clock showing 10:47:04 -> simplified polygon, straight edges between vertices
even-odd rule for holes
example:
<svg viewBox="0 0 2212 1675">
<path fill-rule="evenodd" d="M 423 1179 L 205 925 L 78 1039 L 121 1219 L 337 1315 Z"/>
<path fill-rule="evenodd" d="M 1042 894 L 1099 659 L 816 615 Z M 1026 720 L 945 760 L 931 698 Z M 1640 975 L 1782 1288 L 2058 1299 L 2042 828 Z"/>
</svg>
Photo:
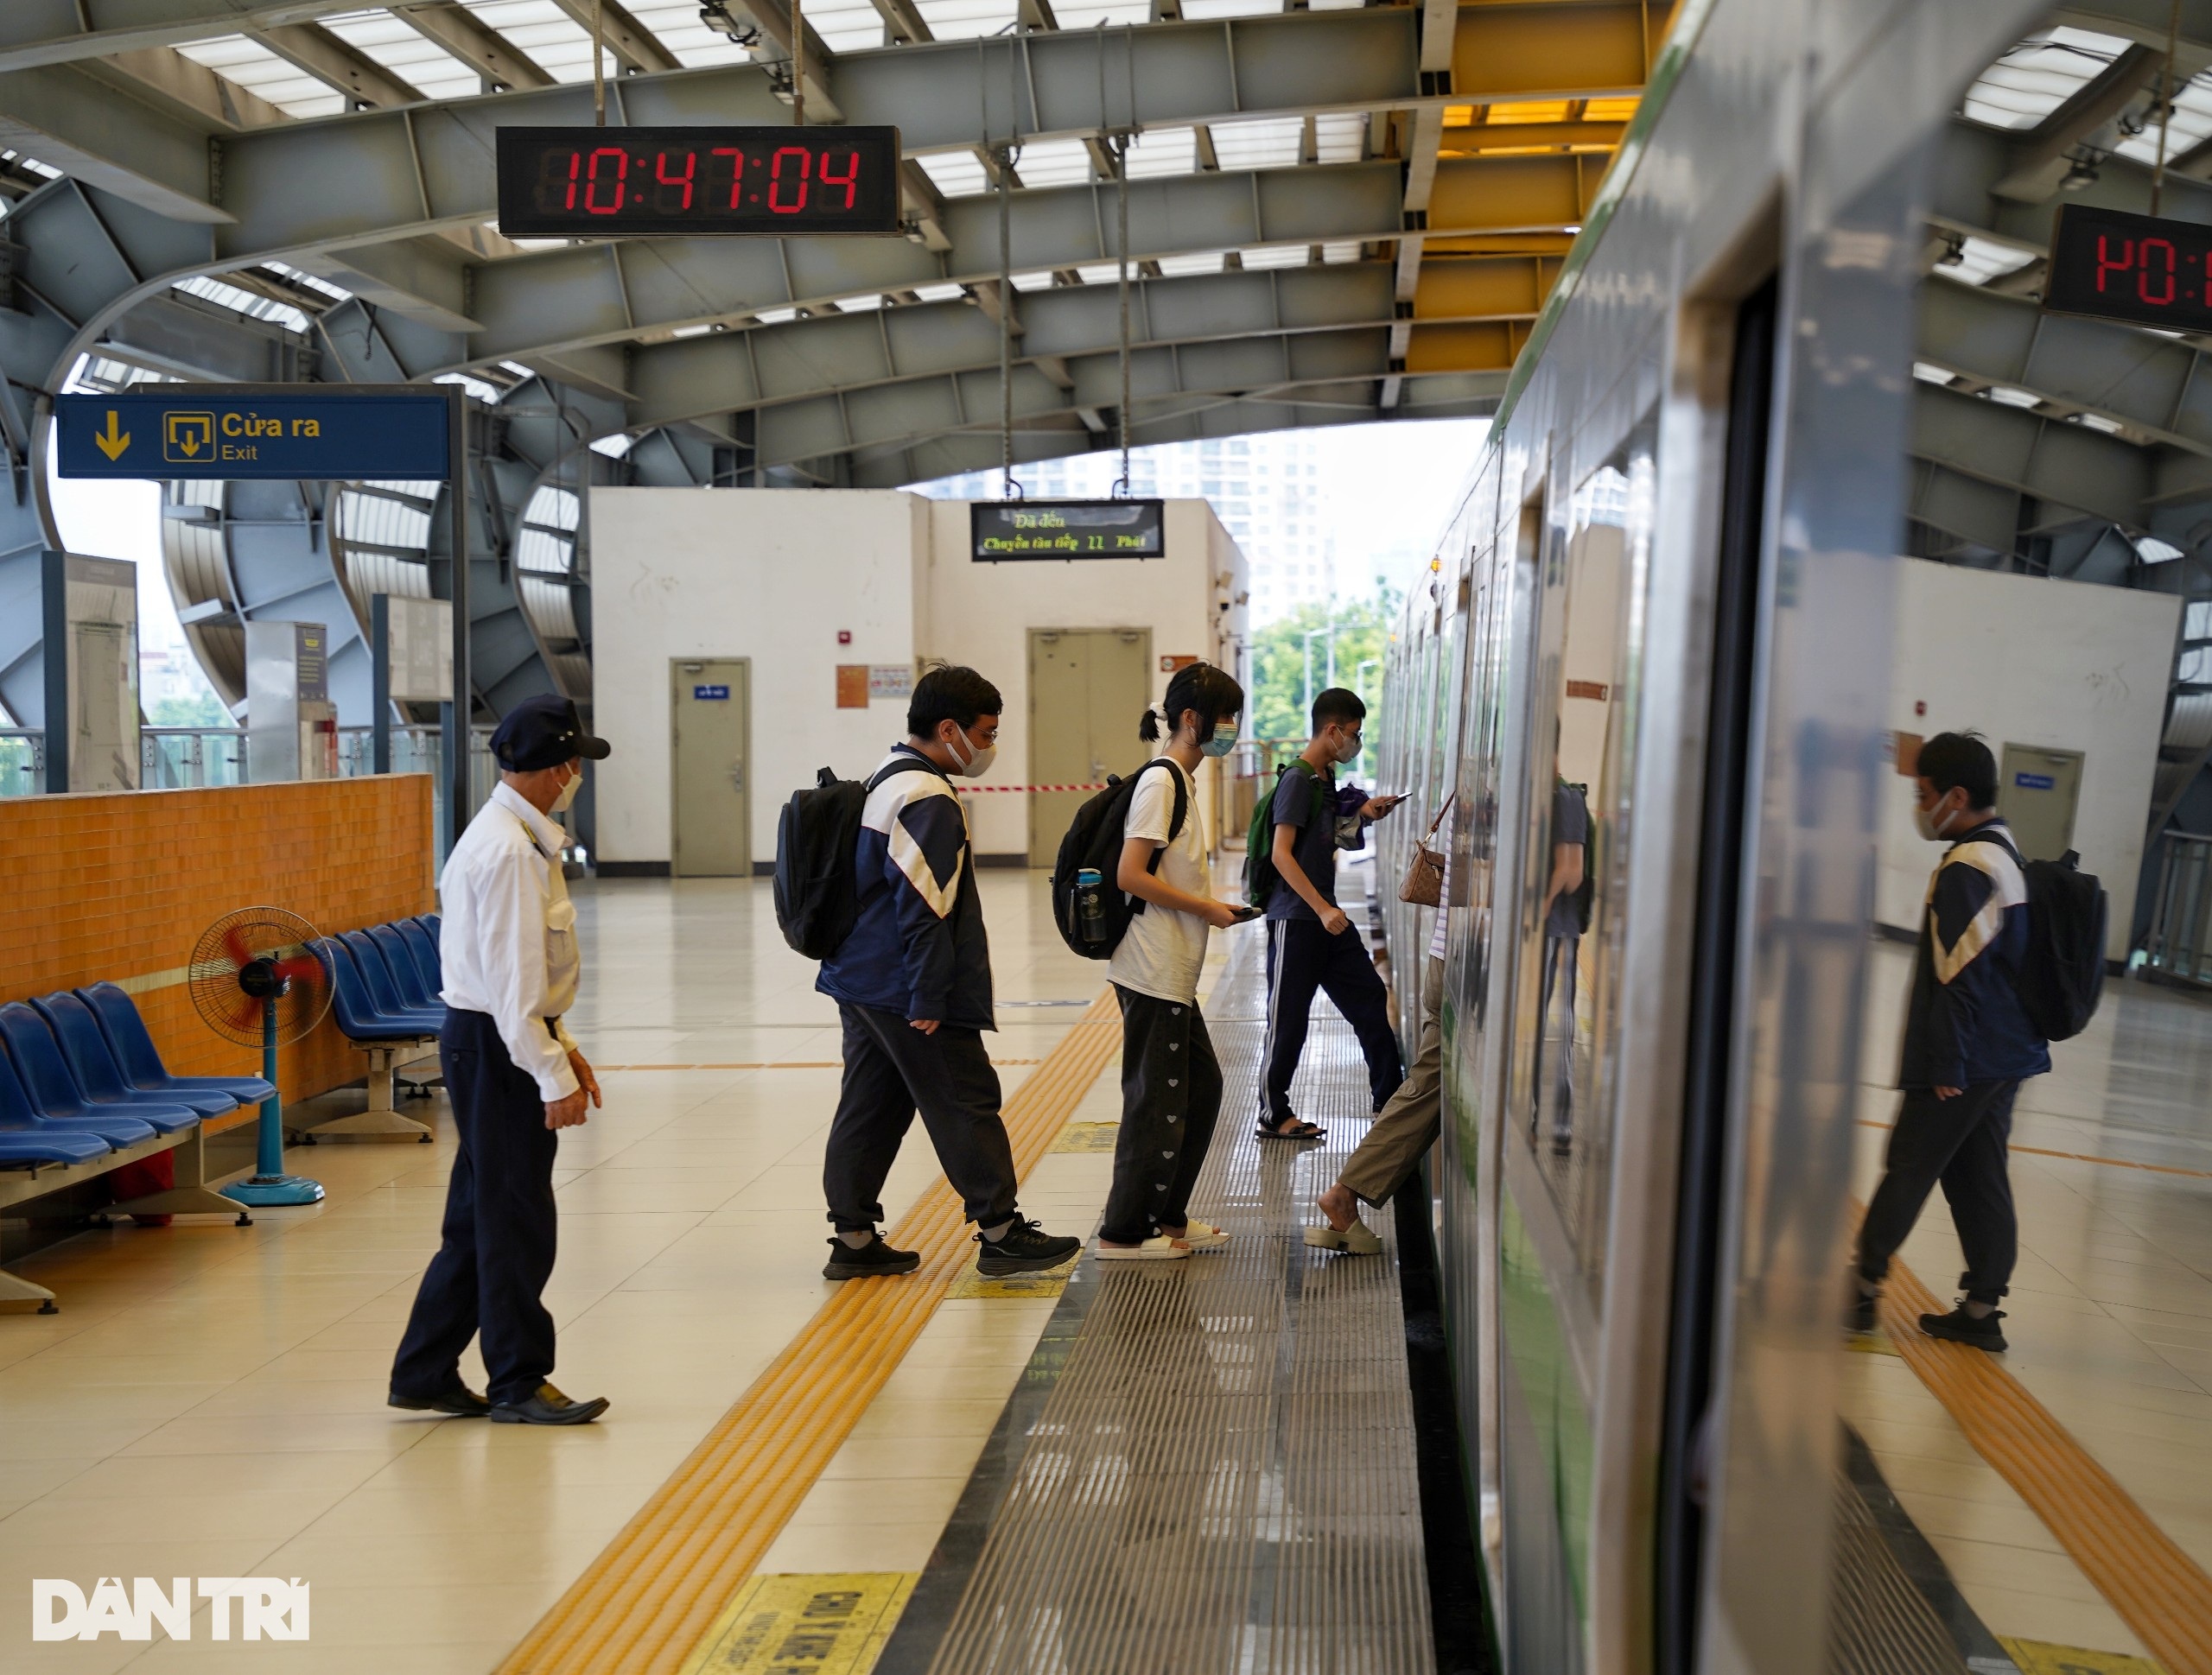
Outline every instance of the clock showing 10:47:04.
<svg viewBox="0 0 2212 1675">
<path fill-rule="evenodd" d="M 2212 225 L 2070 203 L 2061 209 L 2055 224 L 2043 305 L 2048 312 L 2097 316 L 2184 332 L 2212 331 Z"/>
<path fill-rule="evenodd" d="M 499 224 L 502 234 L 519 238 L 858 233 L 898 233 L 901 229 L 899 130 L 887 127 L 746 127 L 501 128 L 498 132 Z"/>
</svg>

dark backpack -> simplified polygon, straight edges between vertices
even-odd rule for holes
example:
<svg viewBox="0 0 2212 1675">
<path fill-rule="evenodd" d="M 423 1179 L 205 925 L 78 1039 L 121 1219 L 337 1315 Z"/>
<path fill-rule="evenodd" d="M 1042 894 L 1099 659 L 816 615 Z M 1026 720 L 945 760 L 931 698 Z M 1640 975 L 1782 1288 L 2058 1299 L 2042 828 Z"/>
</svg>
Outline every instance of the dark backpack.
<svg viewBox="0 0 2212 1675">
<path fill-rule="evenodd" d="M 1272 792 L 1256 801 L 1248 830 L 1245 869 L 1245 900 L 1249 906 L 1264 911 L 1281 876 L 1273 863 L 1272 853 L 1275 822 L 1273 813 L 1274 796 Z M 1301 755 L 1277 770 L 1277 791 L 1284 773 L 1302 771 L 1311 783 L 1312 797 L 1308 823 L 1320 817 L 1327 795 L 1318 774 Z"/>
<path fill-rule="evenodd" d="M 772 897 L 778 922 L 790 948 L 809 958 L 820 961 L 833 955 L 852 932 L 858 916 L 857 847 L 868 794 L 893 773 L 908 771 L 908 763 L 888 763 L 866 783 L 840 779 L 826 766 L 818 771 L 816 786 L 794 792 L 779 817 Z"/>
<path fill-rule="evenodd" d="M 1126 835 L 1128 809 L 1143 774 L 1163 761 L 1156 757 L 1125 779 L 1109 775 L 1106 789 L 1092 796 L 1079 808 L 1059 847 L 1051 879 L 1053 917 L 1070 950 L 1091 960 L 1109 958 L 1145 902 L 1127 896 L 1116 882 Z M 1102 877 L 1101 904 L 1107 935 L 1102 942 L 1084 940 L 1077 881 L 1081 868 L 1096 868 Z M 1189 797 L 1182 775 L 1169 765 L 1175 796 L 1168 840 L 1173 842 L 1186 822 Z M 1165 849 L 1155 849 L 1147 871 L 1156 872 Z"/>
<path fill-rule="evenodd" d="M 2027 949 L 2013 984 L 2031 1026 L 2047 1041 L 2061 1041 L 2079 1035 L 2096 1011 L 2104 979 L 2108 898 L 2098 879 L 2078 870 L 2078 853 L 2069 850 L 2058 860 L 2025 860 L 2012 844 L 1995 836 L 1974 841 L 1994 842 L 2011 854 L 2023 872 L 2028 901 L 2030 929 Z"/>
</svg>

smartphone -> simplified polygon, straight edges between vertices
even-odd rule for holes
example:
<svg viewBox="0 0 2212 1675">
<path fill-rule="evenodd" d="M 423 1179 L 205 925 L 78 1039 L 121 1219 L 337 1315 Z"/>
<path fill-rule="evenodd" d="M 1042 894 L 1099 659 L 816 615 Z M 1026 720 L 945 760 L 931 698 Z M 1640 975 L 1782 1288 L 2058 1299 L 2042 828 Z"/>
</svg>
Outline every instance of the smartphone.
<svg viewBox="0 0 2212 1675">
<path fill-rule="evenodd" d="M 1241 924 L 1249 923 L 1262 917 L 1264 910 L 1246 904 L 1235 908 L 1235 923 Z"/>
</svg>

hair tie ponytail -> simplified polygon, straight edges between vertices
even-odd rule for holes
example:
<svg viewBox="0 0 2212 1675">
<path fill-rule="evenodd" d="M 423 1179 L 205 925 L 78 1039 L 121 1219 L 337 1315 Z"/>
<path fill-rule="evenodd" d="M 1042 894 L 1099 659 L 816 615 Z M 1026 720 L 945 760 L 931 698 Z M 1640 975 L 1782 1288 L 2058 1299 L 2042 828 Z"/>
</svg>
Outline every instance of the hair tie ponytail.
<svg viewBox="0 0 2212 1675">
<path fill-rule="evenodd" d="M 1157 743 L 1166 729 L 1165 711 L 1160 705 L 1149 705 L 1140 721 L 1139 736 L 1142 742 Z"/>
</svg>

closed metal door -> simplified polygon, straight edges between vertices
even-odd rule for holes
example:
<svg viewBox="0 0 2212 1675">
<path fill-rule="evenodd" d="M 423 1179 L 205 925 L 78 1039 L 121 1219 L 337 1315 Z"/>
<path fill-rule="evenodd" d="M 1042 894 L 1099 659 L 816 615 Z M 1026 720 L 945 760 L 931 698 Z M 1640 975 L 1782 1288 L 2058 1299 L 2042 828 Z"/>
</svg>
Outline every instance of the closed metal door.
<svg viewBox="0 0 2212 1675">
<path fill-rule="evenodd" d="M 2021 854 L 2028 860 L 2057 860 L 2071 848 L 2083 757 L 2082 752 L 2007 744 L 2003 746 L 1998 801 L 1999 811 L 2010 828 Z"/>
<path fill-rule="evenodd" d="M 1030 638 L 1029 774 L 1031 784 L 1101 784 L 1109 774 L 1126 775 L 1142 764 L 1153 751 L 1138 738 L 1138 724 L 1152 695 L 1150 632 L 1144 629 L 1033 630 Z M 1030 796 L 1030 864 L 1049 867 L 1076 812 L 1090 791 L 1033 792 Z"/>
<path fill-rule="evenodd" d="M 671 720 L 672 872 L 678 877 L 749 876 L 752 871 L 747 771 L 749 731 L 749 660 L 730 658 L 671 659 Z"/>
</svg>

